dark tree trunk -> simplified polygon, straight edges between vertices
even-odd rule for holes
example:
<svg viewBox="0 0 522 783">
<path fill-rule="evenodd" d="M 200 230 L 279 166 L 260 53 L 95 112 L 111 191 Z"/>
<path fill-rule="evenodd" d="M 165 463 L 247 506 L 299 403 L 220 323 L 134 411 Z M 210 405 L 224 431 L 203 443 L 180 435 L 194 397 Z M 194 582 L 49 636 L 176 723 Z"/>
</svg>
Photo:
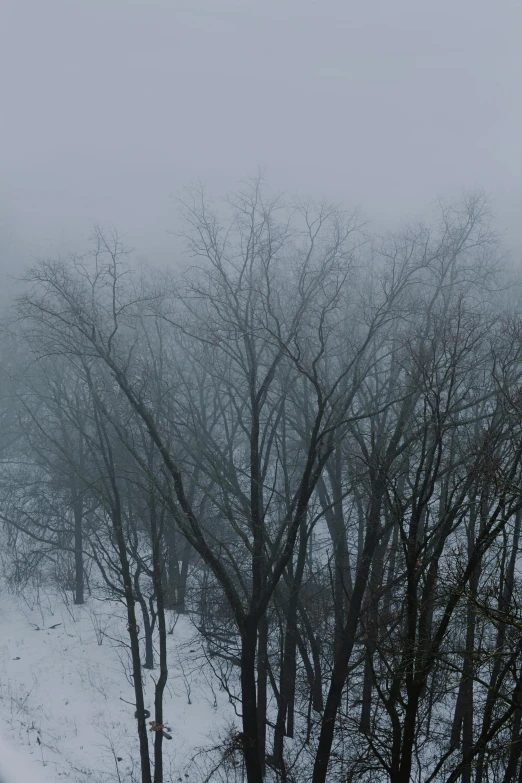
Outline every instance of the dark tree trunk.
<svg viewBox="0 0 522 783">
<path fill-rule="evenodd" d="M 371 713 L 373 686 L 373 660 L 379 637 L 379 601 L 381 593 L 381 587 L 384 581 L 385 567 L 385 553 L 388 547 L 392 529 L 390 524 L 375 554 L 369 581 L 368 598 L 366 602 L 365 622 L 366 652 L 363 679 L 361 714 L 359 728 L 362 733 L 369 734 L 371 726 Z"/>
<path fill-rule="evenodd" d="M 508 762 L 506 766 L 502 783 L 511 783 L 515 780 L 518 763 L 522 755 L 522 746 L 521 723 L 522 714 L 521 710 L 516 710 L 511 733 L 511 741 Z M 521 776 L 522 774 L 522 766 L 521 768 Z"/>
<path fill-rule="evenodd" d="M 75 565 L 75 582 L 74 603 L 80 605 L 84 603 L 84 574 L 83 551 L 83 498 L 76 493 L 73 503 L 74 527 L 74 543 Z"/>
<path fill-rule="evenodd" d="M 516 564 L 519 546 L 520 533 L 522 518 L 522 511 L 518 510 L 515 517 L 512 546 L 505 576 L 501 583 L 501 590 L 498 601 L 498 608 L 501 613 L 507 612 L 511 606 Z M 482 734 L 486 733 L 492 723 L 494 705 L 498 697 L 497 686 L 502 666 L 502 657 L 497 655 L 494 662 L 488 690 L 482 723 Z M 503 650 L 506 637 L 506 623 L 500 623 L 498 627 L 495 648 L 498 652 Z M 485 755 L 483 750 L 479 755 L 477 763 L 476 783 L 483 783 Z M 518 737 L 516 745 L 517 752 L 522 753 L 521 741 L 522 737 Z M 512 770 L 513 747 L 512 747 L 508 769 Z M 517 764 L 512 774 L 512 779 L 514 779 Z M 520 718 L 518 712 L 515 717 L 515 721 Z M 510 778 L 505 778 L 506 783 Z"/>
<path fill-rule="evenodd" d="M 118 499 L 113 515 L 113 523 L 117 541 L 121 566 L 127 611 L 128 629 L 131 650 L 132 670 L 134 685 L 140 752 L 142 783 L 152 783 L 148 736 L 145 713 L 143 685 L 141 670 L 141 666 L 138 625 L 136 619 L 135 602 L 132 581 L 125 543 Z"/>
<path fill-rule="evenodd" d="M 297 641 L 297 615 L 299 599 L 299 592 L 301 587 L 306 560 L 307 544 L 306 528 L 302 524 L 295 574 L 290 579 L 290 585 L 287 605 L 285 613 L 286 619 L 286 630 L 282 665 L 281 669 L 278 708 L 274 738 L 274 750 L 273 754 L 275 763 L 278 768 L 283 768 L 283 754 L 284 736 L 293 737 L 294 729 L 294 711 Z"/>
<path fill-rule="evenodd" d="M 187 541 L 181 542 L 173 527 L 172 523 L 168 523 L 165 527 L 164 540 L 166 548 L 166 554 L 162 572 L 162 579 L 165 609 L 173 610 L 179 613 L 186 613 L 186 591 L 189 565 L 193 549 Z"/>
<path fill-rule="evenodd" d="M 165 607 L 162 577 L 163 565 L 160 550 L 162 537 L 159 529 L 154 497 L 154 491 L 151 487 L 150 504 L 150 516 L 152 547 L 153 575 L 154 590 L 156 598 L 159 644 L 160 675 L 155 687 L 155 722 L 156 726 L 154 746 L 154 783 L 163 783 L 163 757 L 162 753 L 163 735 L 163 698 L 168 676 Z"/>
<path fill-rule="evenodd" d="M 127 627 L 130 643 L 132 667 L 140 752 L 141 776 L 141 783 L 152 783 L 149 742 L 145 713 L 143 684 L 140 651 L 138 624 L 136 618 L 136 604 L 123 524 L 120 492 L 115 472 L 111 445 L 102 427 L 100 429 L 105 450 L 105 462 L 107 469 L 113 497 L 113 504 L 111 510 L 111 520 L 119 558 L 127 615 Z"/>
<path fill-rule="evenodd" d="M 326 783 L 328 768 L 335 729 L 336 720 L 349 668 L 349 663 L 355 640 L 363 599 L 369 576 L 373 556 L 378 543 L 380 530 L 379 517 L 381 502 L 381 492 L 377 492 L 369 513 L 369 521 L 365 543 L 358 565 L 350 605 L 339 648 L 335 657 L 328 694 L 321 724 L 321 728 L 313 772 L 312 783 Z"/>
<path fill-rule="evenodd" d="M 259 746 L 259 761 L 261 768 L 262 775 L 265 776 L 266 752 L 267 702 L 267 677 L 268 653 L 267 649 L 268 643 L 268 624 L 266 616 L 261 619 L 259 626 L 257 662 L 257 703 Z"/>
<path fill-rule="evenodd" d="M 299 650 L 307 676 L 310 690 L 311 706 L 316 712 L 323 712 L 322 678 L 321 667 L 317 642 L 313 634 L 307 634 L 312 648 L 312 662 L 310 659 L 302 635 L 298 629 L 297 636 L 297 642 Z M 300 607 L 300 616 L 303 617 L 303 612 Z"/>
<path fill-rule="evenodd" d="M 256 653 L 257 631 L 255 623 L 249 618 L 241 630 L 241 682 L 242 704 L 242 734 L 241 741 L 248 783 L 262 783 L 263 777 L 260 762 L 259 737 L 256 696 Z"/>
<path fill-rule="evenodd" d="M 318 493 L 321 504 L 332 542 L 334 567 L 333 582 L 334 615 L 335 619 L 334 642 L 334 654 L 341 642 L 343 626 L 345 620 L 346 608 L 353 589 L 349 555 L 343 509 L 342 454 L 341 447 L 337 446 L 327 466 L 331 489 L 331 498 L 329 495 L 323 477 L 318 482 Z M 362 520 L 364 516 L 360 508 Z"/>
<path fill-rule="evenodd" d="M 154 656 L 153 637 L 155 618 L 151 621 L 149 610 L 145 599 L 141 592 L 139 584 L 139 574 L 135 574 L 134 583 L 136 598 L 140 605 L 142 615 L 144 631 L 145 649 L 145 655 L 144 668 L 150 670 L 154 669 Z"/>
<path fill-rule="evenodd" d="M 359 730 L 364 734 L 369 734 L 371 726 L 371 715 L 372 693 L 373 679 L 372 660 L 374 652 L 372 645 L 368 642 L 366 653 L 363 680 L 362 702 L 361 709 L 361 715 L 359 725 Z"/>
<path fill-rule="evenodd" d="M 153 635 L 153 629 L 150 622 L 147 611 L 142 609 L 144 624 L 145 646 L 145 657 L 144 668 L 150 670 L 154 669 L 154 658 Z"/>
<path fill-rule="evenodd" d="M 480 573 L 480 562 L 479 562 L 470 580 L 470 598 L 466 611 L 466 643 L 461 681 L 458 694 L 452 731 L 451 744 L 456 748 L 462 736 L 461 747 L 463 768 L 461 777 L 462 783 L 471 783 L 472 772 L 471 759 L 473 748 L 473 702 L 474 698 L 473 687 L 474 672 L 473 667 L 473 660 L 475 648 L 475 629 L 476 621 L 474 608 Z M 474 546 L 477 516 L 476 504 L 472 504 L 468 537 L 468 558 Z M 484 514 L 481 512 L 481 530 L 482 532 Z M 482 505 L 488 501 L 483 497 Z"/>
</svg>

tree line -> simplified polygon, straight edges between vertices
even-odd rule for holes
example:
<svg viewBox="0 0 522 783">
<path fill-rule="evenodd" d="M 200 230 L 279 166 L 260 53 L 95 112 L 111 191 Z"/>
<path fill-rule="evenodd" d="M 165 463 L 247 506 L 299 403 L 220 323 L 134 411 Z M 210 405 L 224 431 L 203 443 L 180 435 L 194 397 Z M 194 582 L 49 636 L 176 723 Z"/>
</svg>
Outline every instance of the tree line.
<svg viewBox="0 0 522 783">
<path fill-rule="evenodd" d="M 483 196 L 472 195 L 453 205 L 441 204 L 433 224 L 415 226 L 381 238 L 371 235 L 357 214 L 305 200 L 289 205 L 266 195 L 257 180 L 215 210 L 201 189 L 190 190 L 183 204 L 186 248 L 192 262 L 182 275 L 133 264 L 118 234 L 97 229 L 88 255 L 40 262 L 28 274 L 7 331 L 3 379 L 0 509 L 12 579 L 21 583 L 38 568 L 52 569 L 57 581 L 82 604 L 94 579 L 125 606 L 143 783 L 163 783 L 163 697 L 169 673 L 167 642 L 169 612 L 190 612 L 202 638 L 209 665 L 235 706 L 242 725 L 225 739 L 213 770 L 216 780 L 279 781 L 522 782 L 522 598 L 519 555 L 522 514 L 522 332 L 516 304 Z M 143 668 L 157 668 L 151 743 L 143 690 Z"/>
</svg>

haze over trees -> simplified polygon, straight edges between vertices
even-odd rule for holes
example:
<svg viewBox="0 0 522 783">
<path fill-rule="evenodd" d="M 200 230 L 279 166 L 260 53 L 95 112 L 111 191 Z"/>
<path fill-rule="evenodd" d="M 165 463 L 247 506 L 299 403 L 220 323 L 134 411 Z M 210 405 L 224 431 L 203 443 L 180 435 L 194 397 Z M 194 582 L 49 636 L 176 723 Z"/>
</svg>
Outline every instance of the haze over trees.
<svg viewBox="0 0 522 783">
<path fill-rule="evenodd" d="M 5 330 L 1 404 L 0 520 L 11 585 L 21 588 L 35 571 L 83 605 L 95 590 L 125 605 L 142 783 L 168 783 L 163 764 L 165 741 L 177 742 L 164 719 L 164 695 L 172 665 L 166 648 L 170 616 L 187 612 L 195 624 L 218 688 L 227 691 L 239 717 L 236 725 L 209 754 L 208 781 L 355 782 L 489 783 L 522 781 L 522 585 L 519 566 L 522 513 L 522 333 L 516 294 L 482 194 L 468 195 L 456 204 L 441 204 L 433 220 L 380 238 L 354 213 L 305 199 L 292 203 L 270 196 L 256 179 L 215 209 L 201 188 L 190 189 L 182 205 L 187 264 L 180 275 L 134 263 L 117 232 L 96 228 L 88 255 L 41 261 L 30 270 Z M 146 714 L 142 669 L 155 671 L 154 713 Z"/>
</svg>

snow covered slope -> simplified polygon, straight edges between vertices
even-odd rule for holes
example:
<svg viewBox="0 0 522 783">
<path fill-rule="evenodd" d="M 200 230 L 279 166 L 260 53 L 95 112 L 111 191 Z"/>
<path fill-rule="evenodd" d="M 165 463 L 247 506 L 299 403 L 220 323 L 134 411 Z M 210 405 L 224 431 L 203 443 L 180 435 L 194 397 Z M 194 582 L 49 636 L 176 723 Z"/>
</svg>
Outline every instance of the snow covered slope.
<svg viewBox="0 0 522 783">
<path fill-rule="evenodd" d="M 42 779 L 40 775 L 40 771 L 35 763 L 30 759 L 25 758 L 21 751 L 16 749 L 11 742 L 5 740 L 0 738 L 0 783 L 39 783 Z"/>
<path fill-rule="evenodd" d="M 129 671 L 123 607 L 117 603 L 92 600 L 84 607 L 65 606 L 60 596 L 41 593 L 30 602 L 2 591 L 0 598 L 0 733 L 8 744 L 6 752 L 0 747 L 0 783 L 54 783 L 65 780 L 75 783 L 110 783 L 120 780 L 138 780 L 138 755 L 133 692 Z M 165 700 L 165 721 L 172 729 L 173 741 L 165 743 L 167 779 L 177 780 L 193 767 L 191 759 L 197 749 L 205 746 L 233 716 L 227 696 L 218 690 L 205 663 L 194 629 L 187 617 L 181 616 L 168 636 L 170 673 Z M 152 709 L 155 671 L 146 672 L 147 708 Z"/>
</svg>

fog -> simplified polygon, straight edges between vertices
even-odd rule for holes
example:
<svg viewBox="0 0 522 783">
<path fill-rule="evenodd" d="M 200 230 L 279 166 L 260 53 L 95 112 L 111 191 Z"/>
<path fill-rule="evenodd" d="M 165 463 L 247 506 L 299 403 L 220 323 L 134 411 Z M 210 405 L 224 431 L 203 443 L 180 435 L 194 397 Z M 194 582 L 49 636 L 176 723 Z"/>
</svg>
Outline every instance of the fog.
<svg viewBox="0 0 522 783">
<path fill-rule="evenodd" d="M 348 783 L 522 783 L 522 479 L 521 160 L 521 0 L 438 0 L 256 0 L 5 0 L 1 3 L 0 372 L 0 780 L 86 783 Z"/>
<path fill-rule="evenodd" d="M 270 188 L 338 201 L 350 208 L 357 204 L 376 225 L 385 227 L 426 214 L 440 195 L 452 199 L 464 188 L 482 188 L 488 193 L 507 243 L 517 253 L 522 242 L 519 213 L 522 186 L 520 140 L 522 112 L 519 96 L 522 62 L 519 38 L 522 8 L 516 0 L 506 0 L 498 6 L 485 0 L 365 2 L 294 0 L 94 0 L 3 0 L 1 53 L 3 81 L 2 98 L 0 212 L 3 269 L 11 274 L 34 257 L 83 247 L 94 221 L 114 225 L 139 252 L 158 264 L 175 259 L 179 251 L 169 231 L 175 227 L 176 209 L 174 198 L 183 186 L 199 178 L 214 194 L 222 194 L 262 167 Z"/>
</svg>

